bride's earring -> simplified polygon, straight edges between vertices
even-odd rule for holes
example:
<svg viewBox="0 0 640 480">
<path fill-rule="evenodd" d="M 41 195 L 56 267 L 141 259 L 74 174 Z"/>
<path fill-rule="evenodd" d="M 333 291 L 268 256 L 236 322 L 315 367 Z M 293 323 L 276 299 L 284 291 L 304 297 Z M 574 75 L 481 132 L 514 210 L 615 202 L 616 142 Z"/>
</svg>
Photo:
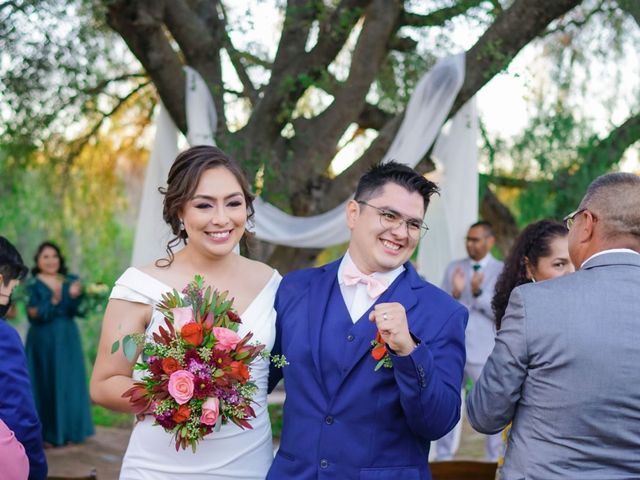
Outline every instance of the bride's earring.
<svg viewBox="0 0 640 480">
<path fill-rule="evenodd" d="M 181 219 L 180 222 L 179 227 L 180 231 L 184 231 L 185 229 L 184 223 Z"/>
</svg>

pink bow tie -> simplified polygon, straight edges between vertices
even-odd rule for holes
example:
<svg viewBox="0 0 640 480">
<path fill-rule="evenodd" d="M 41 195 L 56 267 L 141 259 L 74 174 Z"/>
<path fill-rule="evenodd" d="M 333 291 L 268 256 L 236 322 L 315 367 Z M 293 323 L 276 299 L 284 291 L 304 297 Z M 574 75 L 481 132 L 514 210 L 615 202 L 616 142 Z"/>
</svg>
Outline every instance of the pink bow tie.
<svg viewBox="0 0 640 480">
<path fill-rule="evenodd" d="M 350 264 L 345 266 L 342 273 L 344 283 L 348 286 L 356 285 L 358 283 L 364 283 L 367 287 L 367 293 L 372 298 L 376 298 L 382 294 L 388 287 L 388 281 L 383 278 L 375 278 L 371 275 L 366 275 L 359 271 L 353 264 Z"/>
</svg>

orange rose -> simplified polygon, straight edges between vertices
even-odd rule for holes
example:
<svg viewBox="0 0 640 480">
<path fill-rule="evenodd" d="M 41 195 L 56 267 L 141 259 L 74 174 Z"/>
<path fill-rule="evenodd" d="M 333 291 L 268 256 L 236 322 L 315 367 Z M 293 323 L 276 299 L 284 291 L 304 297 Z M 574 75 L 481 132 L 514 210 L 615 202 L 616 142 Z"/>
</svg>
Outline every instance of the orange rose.
<svg viewBox="0 0 640 480">
<path fill-rule="evenodd" d="M 203 342 L 203 332 L 201 324 L 193 322 L 195 323 L 189 323 L 183 326 L 180 333 L 183 339 L 187 342 L 197 347 Z"/>
<path fill-rule="evenodd" d="M 372 357 L 377 361 L 381 360 L 385 355 L 387 353 L 387 349 L 383 339 L 379 331 L 376 334 L 375 345 L 371 352 Z"/>
<path fill-rule="evenodd" d="M 242 384 L 246 383 L 249 379 L 250 373 L 248 368 L 244 362 L 237 361 L 233 361 L 230 366 L 231 370 L 229 376 L 238 380 Z"/>
<path fill-rule="evenodd" d="M 177 360 L 171 357 L 166 357 L 168 358 L 163 358 L 161 363 L 162 367 L 162 370 L 168 375 L 170 375 L 181 368 Z"/>
<path fill-rule="evenodd" d="M 190 416 L 191 410 L 187 405 L 180 405 L 177 411 L 173 414 L 172 418 L 176 423 L 180 424 L 186 422 Z"/>
<path fill-rule="evenodd" d="M 385 345 L 381 345 L 372 349 L 371 356 L 377 361 L 381 360 L 383 358 L 387 351 Z"/>
</svg>

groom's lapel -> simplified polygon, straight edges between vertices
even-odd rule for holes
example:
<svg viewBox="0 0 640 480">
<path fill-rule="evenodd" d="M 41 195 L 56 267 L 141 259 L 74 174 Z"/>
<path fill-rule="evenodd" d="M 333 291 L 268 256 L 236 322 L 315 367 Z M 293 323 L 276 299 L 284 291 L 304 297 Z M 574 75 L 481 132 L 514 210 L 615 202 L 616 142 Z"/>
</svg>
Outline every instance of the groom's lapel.
<svg viewBox="0 0 640 480">
<path fill-rule="evenodd" d="M 327 308 L 335 282 L 337 281 L 337 273 L 340 262 L 339 260 L 323 267 L 323 271 L 309 284 L 308 301 L 309 314 L 308 315 L 309 324 L 308 329 L 312 356 L 318 378 L 326 395 L 327 392 L 322 377 L 322 372 L 320 362 L 320 344 L 321 330 Z"/>
<path fill-rule="evenodd" d="M 408 269 L 402 273 L 390 286 L 388 290 L 382 295 L 376 303 L 386 303 L 397 302 L 404 306 L 408 319 L 417 302 L 417 298 L 413 290 L 413 286 L 418 278 L 416 274 Z M 358 364 L 364 355 L 369 355 L 372 348 L 371 342 L 375 339 L 377 328 L 375 324 L 368 319 L 369 311 L 357 323 L 354 332 L 356 337 L 353 356 L 346 360 L 346 369 L 342 381 L 344 382 L 350 373 Z M 370 358 L 370 365 L 372 372 L 377 362 L 372 358 Z M 411 331 L 411 322 L 409 322 L 409 328 Z"/>
</svg>

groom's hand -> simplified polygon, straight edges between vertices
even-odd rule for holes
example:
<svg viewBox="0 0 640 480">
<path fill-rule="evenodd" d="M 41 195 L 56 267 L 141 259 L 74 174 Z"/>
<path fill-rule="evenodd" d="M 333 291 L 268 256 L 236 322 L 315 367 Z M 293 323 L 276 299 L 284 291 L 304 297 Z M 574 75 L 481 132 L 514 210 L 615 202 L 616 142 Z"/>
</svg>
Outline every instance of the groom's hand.
<svg viewBox="0 0 640 480">
<path fill-rule="evenodd" d="M 407 318 L 405 310 L 402 304 L 394 302 L 395 303 L 382 303 L 375 305 L 374 310 L 370 313 L 369 318 L 372 322 L 375 322 L 385 343 L 399 356 L 406 356 L 412 352 L 416 345 L 409 331 Z"/>
</svg>

